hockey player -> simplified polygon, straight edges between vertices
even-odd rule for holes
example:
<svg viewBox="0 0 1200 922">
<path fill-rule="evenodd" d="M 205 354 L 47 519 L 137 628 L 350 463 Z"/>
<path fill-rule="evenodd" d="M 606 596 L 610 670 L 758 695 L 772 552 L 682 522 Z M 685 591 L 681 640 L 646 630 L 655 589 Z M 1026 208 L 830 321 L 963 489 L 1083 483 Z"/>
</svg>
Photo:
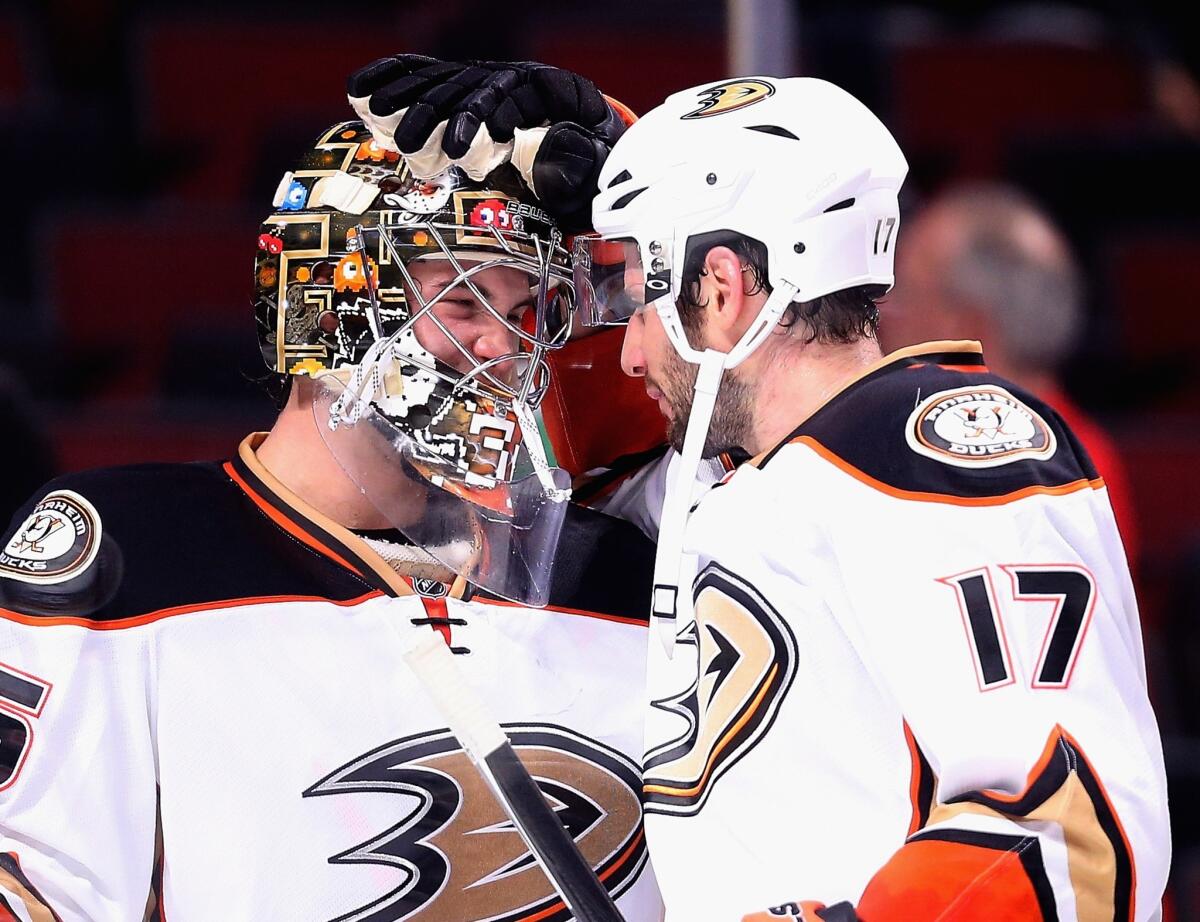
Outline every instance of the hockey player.
<svg viewBox="0 0 1200 922">
<path fill-rule="evenodd" d="M 578 239 L 575 268 L 582 306 L 599 322 L 628 321 L 622 364 L 658 403 L 682 462 L 663 511 L 655 578 L 644 786 L 648 838 L 670 920 L 732 920 L 774 903 L 751 919 L 902 920 L 1145 920 L 1157 918 L 1170 858 L 1162 748 L 1148 698 L 1135 598 L 1104 484 L 1078 441 L 1051 406 L 988 371 L 978 342 L 935 342 L 880 355 L 875 300 L 892 284 L 905 158 L 882 123 L 853 97 L 820 79 L 754 77 L 677 92 L 624 134 L 602 169 L 592 217 L 602 238 Z M 753 455 L 693 507 L 687 489 L 699 460 L 736 447 Z"/>
<path fill-rule="evenodd" d="M 563 503 L 565 475 L 546 464 L 531 413 L 547 384 L 545 354 L 562 343 L 569 325 L 569 271 L 557 224 L 507 165 L 476 182 L 456 168 L 419 181 L 357 121 L 326 130 L 282 182 L 257 241 L 255 272 L 257 329 L 267 365 L 291 382 L 286 404 L 270 434 L 249 435 L 229 462 L 139 466 L 69 475 L 52 482 L 21 510 L 0 543 L 0 916 L 65 922 L 115 920 L 564 920 L 570 914 L 399 654 L 409 632 L 440 631 L 476 693 L 484 696 L 566 827 L 631 922 L 661 918 L 661 903 L 643 844 L 639 771 L 650 543 L 633 527 Z"/>
</svg>

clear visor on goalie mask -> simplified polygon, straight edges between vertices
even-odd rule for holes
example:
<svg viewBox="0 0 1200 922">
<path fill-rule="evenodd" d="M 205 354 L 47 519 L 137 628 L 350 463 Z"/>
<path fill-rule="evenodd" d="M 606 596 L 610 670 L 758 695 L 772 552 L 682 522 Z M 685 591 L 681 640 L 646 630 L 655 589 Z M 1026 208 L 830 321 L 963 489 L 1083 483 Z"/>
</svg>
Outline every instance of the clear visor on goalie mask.
<svg viewBox="0 0 1200 922">
<path fill-rule="evenodd" d="M 639 242 L 632 238 L 605 239 L 594 236 L 580 236 L 575 238 L 573 250 L 573 275 L 580 319 L 587 326 L 623 325 L 637 310 L 670 293 L 670 269 L 663 255 L 651 255 L 650 272 L 646 271 Z M 650 243 L 651 254 L 656 249 L 666 251 L 661 243 Z"/>
<path fill-rule="evenodd" d="M 493 594 L 525 605 L 544 606 L 549 600 L 551 571 L 570 492 L 570 475 L 564 470 L 531 464 L 529 456 L 503 459 L 499 466 L 506 469 L 506 478 L 462 474 L 447 467 L 437 444 L 396 426 L 373 400 L 357 403 L 335 371 L 317 375 L 313 413 L 324 442 L 342 469 L 391 524 L 443 566 Z M 491 440 L 502 446 L 513 425 L 512 417 L 489 414 L 480 405 L 474 413 L 470 429 L 496 433 Z"/>
</svg>

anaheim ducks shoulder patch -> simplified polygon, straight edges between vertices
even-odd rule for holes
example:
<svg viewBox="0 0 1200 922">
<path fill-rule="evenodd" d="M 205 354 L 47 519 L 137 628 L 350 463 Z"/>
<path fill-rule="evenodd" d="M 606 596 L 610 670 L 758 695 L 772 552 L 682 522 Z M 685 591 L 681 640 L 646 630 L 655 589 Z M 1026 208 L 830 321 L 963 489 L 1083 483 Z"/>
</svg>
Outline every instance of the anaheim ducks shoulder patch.
<svg viewBox="0 0 1200 922">
<path fill-rule="evenodd" d="M 919 403 L 909 416 L 905 432 L 908 446 L 917 453 L 940 462 L 967 468 L 995 467 L 1023 459 L 1047 460 L 1054 455 L 1057 445 L 1053 431 L 1040 415 L 1005 389 L 994 385 L 974 387 L 962 387 L 935 393 Z"/>
<path fill-rule="evenodd" d="M 39 502 L 0 552 L 0 576 L 28 583 L 51 584 L 64 582 L 81 574 L 94 562 L 101 542 L 102 528 L 100 517 L 89 501 L 71 490 L 58 490 L 49 494 Z"/>
</svg>

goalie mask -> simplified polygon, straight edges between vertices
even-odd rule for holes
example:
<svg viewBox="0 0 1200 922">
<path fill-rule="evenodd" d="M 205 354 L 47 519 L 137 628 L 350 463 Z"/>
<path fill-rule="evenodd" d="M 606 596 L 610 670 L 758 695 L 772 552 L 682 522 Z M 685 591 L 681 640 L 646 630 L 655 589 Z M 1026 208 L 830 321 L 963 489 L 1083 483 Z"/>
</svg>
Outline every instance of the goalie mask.
<svg viewBox="0 0 1200 922">
<path fill-rule="evenodd" d="M 566 343 L 571 306 L 570 268 L 559 231 L 508 164 L 478 182 L 453 168 L 429 180 L 415 180 L 399 157 L 378 147 L 360 122 L 345 122 L 328 129 L 279 184 L 272 213 L 260 229 L 256 262 L 256 318 L 265 361 L 276 372 L 315 377 L 317 425 L 341 467 L 399 530 L 450 568 L 495 594 L 536 605 L 546 602 L 549 568 L 568 494 L 569 477 L 546 463 L 533 414 L 549 384 L 545 353 Z M 456 329 L 455 310 L 489 326 L 491 341 L 504 344 L 485 353 Z M 504 288 L 506 303 L 497 303 L 496 290 Z"/>
</svg>

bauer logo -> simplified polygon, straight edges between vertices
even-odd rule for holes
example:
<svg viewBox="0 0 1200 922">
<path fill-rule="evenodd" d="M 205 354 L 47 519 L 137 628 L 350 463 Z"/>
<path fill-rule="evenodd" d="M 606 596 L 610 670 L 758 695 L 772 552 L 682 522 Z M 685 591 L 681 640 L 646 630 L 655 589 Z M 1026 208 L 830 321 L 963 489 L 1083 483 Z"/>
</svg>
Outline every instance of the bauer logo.
<svg viewBox="0 0 1200 922">
<path fill-rule="evenodd" d="M 1043 418 L 1003 388 L 989 386 L 978 388 L 962 388 L 936 393 L 919 404 L 910 415 L 906 429 L 906 440 L 913 451 L 935 460 L 964 467 L 994 467 L 1027 458 L 1045 460 L 1054 455 L 1057 440 Z"/>
<path fill-rule="evenodd" d="M 705 118 L 743 109 L 773 95 L 776 90 L 773 85 L 765 81 L 753 79 L 746 79 L 726 82 L 699 91 L 699 107 L 680 117 L 685 120 Z"/>
<path fill-rule="evenodd" d="M 101 526 L 98 514 L 87 500 L 72 491 L 60 490 L 49 494 L 37 504 L 0 553 L 0 574 L 16 580 L 35 583 L 58 583 L 73 578 L 85 570 L 94 560 L 100 544 Z"/>
</svg>

